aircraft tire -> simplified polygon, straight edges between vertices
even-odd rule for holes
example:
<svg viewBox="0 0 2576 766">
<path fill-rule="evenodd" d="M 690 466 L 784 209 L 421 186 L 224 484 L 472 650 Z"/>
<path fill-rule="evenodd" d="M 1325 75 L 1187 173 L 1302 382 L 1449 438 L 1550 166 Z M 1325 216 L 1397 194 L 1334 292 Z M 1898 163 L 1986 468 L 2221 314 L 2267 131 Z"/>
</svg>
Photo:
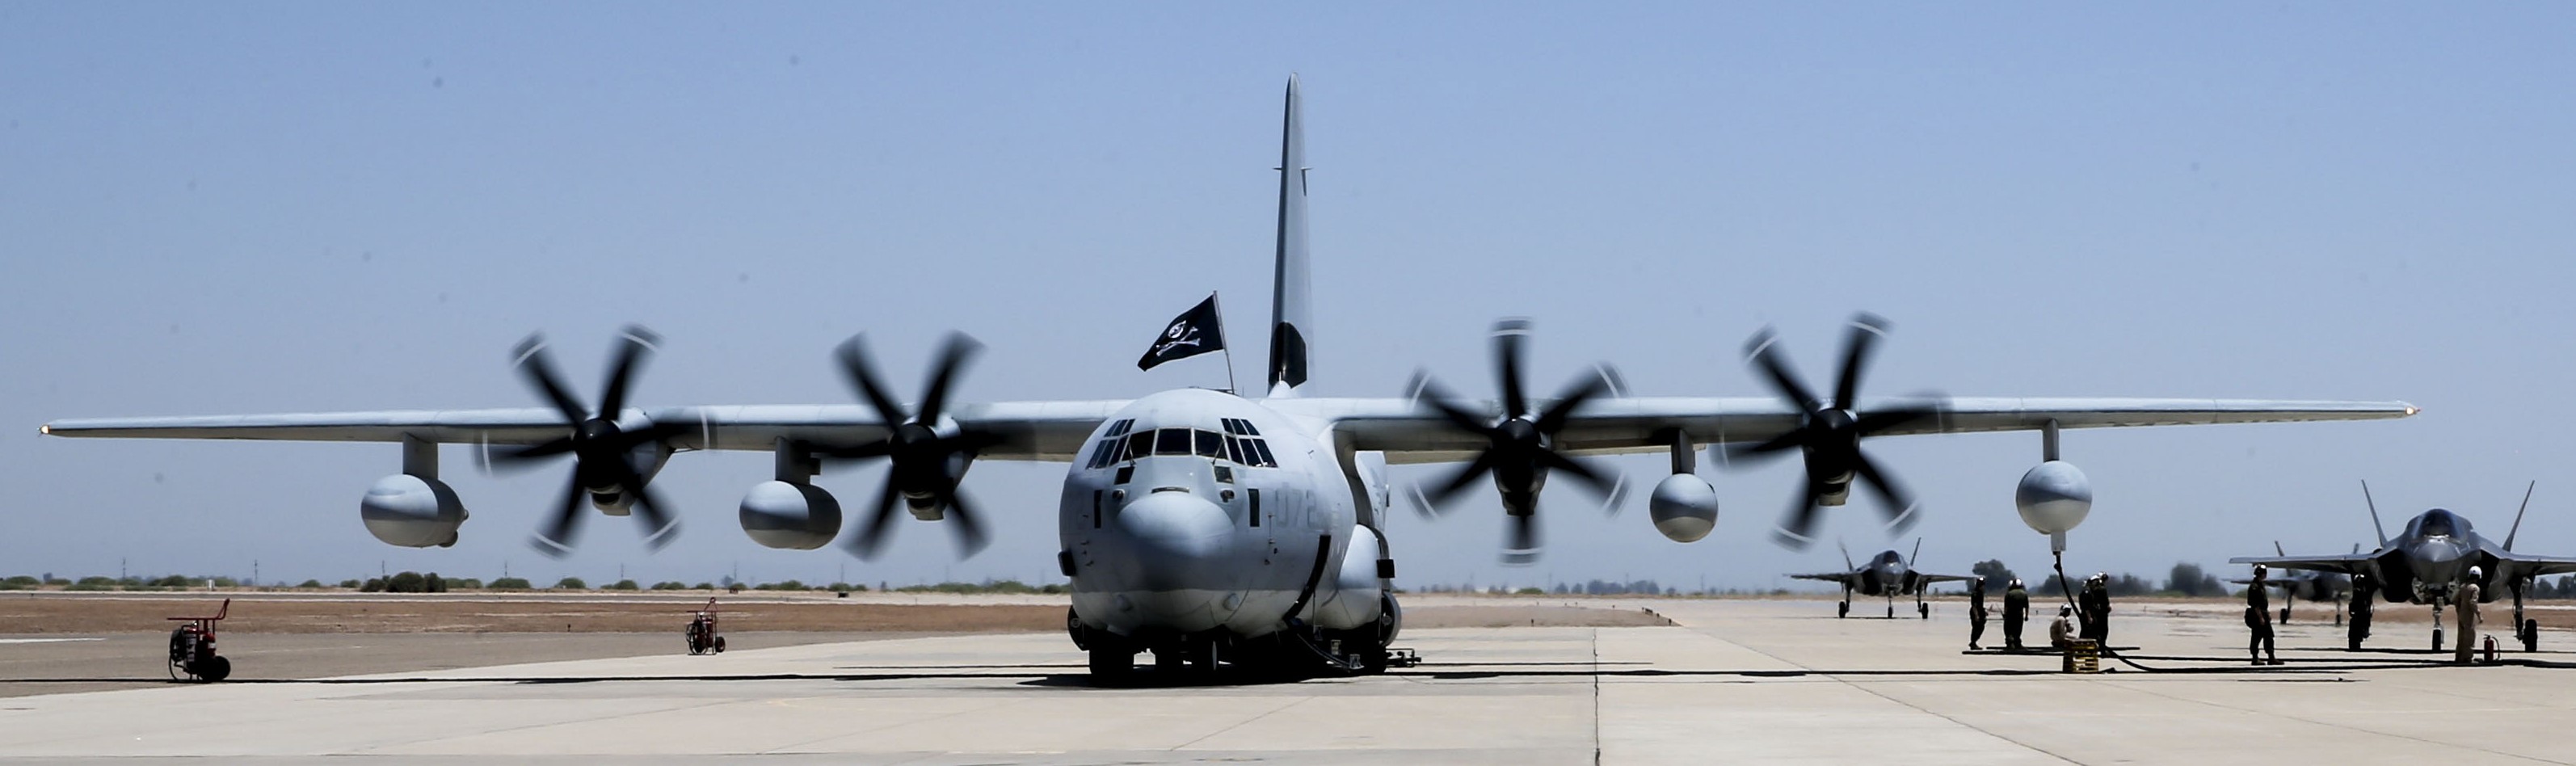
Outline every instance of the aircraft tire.
<svg viewBox="0 0 2576 766">
<path fill-rule="evenodd" d="M 2431 650 L 2435 652 L 2440 652 L 2443 648 L 2443 630 L 2437 625 L 2432 633 Z"/>
<path fill-rule="evenodd" d="M 1929 620 L 1929 609 L 1928 604 L 1918 604 L 1918 609 L 1921 619 Z"/>
<path fill-rule="evenodd" d="M 1088 651 L 1088 671 L 1095 684 L 1106 685 L 1121 683 L 1132 677 L 1134 669 L 1134 652 L 1102 646 L 1093 646 Z"/>
<path fill-rule="evenodd" d="M 1850 607 L 1849 602 L 1842 602 L 1838 604 L 1837 615 L 1838 619 L 1847 617 Z"/>
<path fill-rule="evenodd" d="M 2537 652 L 2538 627 L 2536 619 L 2525 619 L 2521 626 L 2520 636 L 2526 652 Z"/>
</svg>

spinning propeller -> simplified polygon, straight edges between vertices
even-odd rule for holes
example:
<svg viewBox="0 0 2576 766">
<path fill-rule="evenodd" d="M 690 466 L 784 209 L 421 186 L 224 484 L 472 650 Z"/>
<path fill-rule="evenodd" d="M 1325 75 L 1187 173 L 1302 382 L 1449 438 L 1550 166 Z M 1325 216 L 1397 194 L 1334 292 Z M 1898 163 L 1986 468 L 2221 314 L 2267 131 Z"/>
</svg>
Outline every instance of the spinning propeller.
<svg viewBox="0 0 2576 766">
<path fill-rule="evenodd" d="M 819 450 L 820 454 L 841 459 L 885 459 L 891 464 L 873 515 L 847 546 L 851 552 L 863 558 L 874 558 L 889 530 L 899 496 L 920 517 L 934 520 L 943 508 L 957 529 L 962 555 L 970 557 L 987 545 L 986 535 L 957 484 L 975 453 L 1001 443 L 997 435 L 957 430 L 952 422 L 944 428 L 941 420 L 953 380 L 982 346 L 964 333 L 952 333 L 938 353 L 917 412 L 908 413 L 888 392 L 875 373 L 861 335 L 852 337 L 837 349 L 843 370 L 862 400 L 877 412 L 888 436 L 883 440 L 846 448 Z"/>
<path fill-rule="evenodd" d="M 1503 558 L 1508 565 L 1534 563 L 1540 547 L 1534 517 L 1538 497 L 1551 471 L 1559 471 L 1581 482 L 1615 510 L 1622 488 L 1621 480 L 1588 461 L 1558 453 L 1554 438 L 1575 411 L 1600 395 L 1615 394 L 1618 387 L 1606 367 L 1569 385 L 1546 410 L 1534 413 L 1524 394 L 1520 349 L 1531 330 L 1527 319 L 1506 319 L 1496 324 L 1493 333 L 1501 412 L 1497 418 L 1465 403 L 1426 375 L 1417 375 L 1413 393 L 1417 403 L 1445 417 L 1456 429 L 1483 438 L 1488 445 L 1468 464 L 1432 487 L 1427 495 L 1415 489 L 1420 506 L 1430 513 L 1453 499 L 1479 477 L 1490 473 L 1512 524 Z"/>
<path fill-rule="evenodd" d="M 1816 397 L 1790 367 L 1776 347 L 1777 334 L 1767 326 L 1746 342 L 1748 362 L 1766 375 L 1780 395 L 1804 413 L 1797 428 L 1768 441 L 1732 450 L 1734 457 L 1771 457 L 1795 447 L 1802 451 L 1807 475 L 1806 485 L 1773 535 L 1778 542 L 1791 549 L 1802 549 L 1813 540 L 1810 535 L 1820 508 L 1828 504 L 1839 505 L 1856 477 L 1881 498 L 1891 534 L 1903 531 L 1914 522 L 1919 505 L 1896 481 L 1858 448 L 1861 438 L 1937 416 L 1937 406 L 1910 406 L 1863 413 L 1855 410 L 1863 370 L 1877 340 L 1887 332 L 1888 322 L 1865 312 L 1852 319 L 1834 397 L 1830 402 Z"/>
<path fill-rule="evenodd" d="M 633 462 L 637 448 L 685 433 L 688 429 L 669 424 L 646 423 L 640 430 L 626 430 L 619 423 L 632 380 L 659 339 L 641 326 L 629 326 L 607 377 L 598 410 L 589 410 L 562 385 L 541 335 L 532 334 L 515 347 L 514 364 L 527 382 L 561 413 L 571 434 L 554 440 L 490 456 L 503 464 L 528 464 L 568 453 L 574 457 L 574 471 L 555 516 L 530 542 L 540 551 L 555 558 L 568 554 L 581 518 L 580 504 L 584 493 L 598 495 L 630 494 L 636 517 L 645 525 L 645 543 L 655 551 L 672 541 L 678 528 Z"/>
</svg>

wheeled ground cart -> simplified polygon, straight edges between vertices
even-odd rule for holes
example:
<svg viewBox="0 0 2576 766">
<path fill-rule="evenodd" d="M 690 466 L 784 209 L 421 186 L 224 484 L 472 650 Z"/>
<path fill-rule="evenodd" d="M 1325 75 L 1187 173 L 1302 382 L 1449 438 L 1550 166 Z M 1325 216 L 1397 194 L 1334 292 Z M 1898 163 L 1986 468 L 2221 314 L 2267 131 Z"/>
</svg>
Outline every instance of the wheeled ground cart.
<svg viewBox="0 0 2576 766">
<path fill-rule="evenodd" d="M 216 624 L 227 617 L 230 599 L 225 599 L 215 614 L 209 617 L 171 617 L 166 619 L 184 623 L 171 632 L 168 657 L 169 673 L 173 679 L 206 682 L 220 681 L 229 676 L 230 668 L 229 660 L 216 654 Z"/>
<path fill-rule="evenodd" d="M 693 617 L 686 630 L 686 641 L 689 654 L 698 655 L 723 652 L 726 648 L 725 638 L 718 633 L 716 598 L 710 598 L 705 607 L 693 613 Z"/>
</svg>

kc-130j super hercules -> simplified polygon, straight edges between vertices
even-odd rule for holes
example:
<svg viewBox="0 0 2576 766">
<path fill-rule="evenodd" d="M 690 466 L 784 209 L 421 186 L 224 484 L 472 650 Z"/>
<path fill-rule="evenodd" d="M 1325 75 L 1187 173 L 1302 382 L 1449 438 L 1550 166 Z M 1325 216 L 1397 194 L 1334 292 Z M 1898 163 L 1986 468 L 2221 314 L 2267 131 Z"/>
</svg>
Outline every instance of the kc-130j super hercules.
<svg viewBox="0 0 2576 766">
<path fill-rule="evenodd" d="M 864 405 L 628 407 L 630 383 L 654 340 L 630 332 L 595 409 L 569 395 L 534 339 L 517 353 L 517 367 L 553 406 L 541 408 L 69 420 L 44 427 L 53 436 L 399 442 L 402 472 L 376 481 L 360 503 L 366 529 L 387 544 L 450 546 L 467 514 L 455 493 L 437 479 L 437 444 L 461 442 L 511 462 L 571 455 L 574 474 L 538 546 L 559 553 L 571 544 L 584 498 L 602 514 L 638 516 L 653 544 L 668 542 L 679 522 L 647 486 L 675 451 L 768 450 L 776 455 L 774 480 L 753 486 L 739 507 L 742 529 L 763 546 L 811 550 L 829 543 L 843 526 L 838 501 L 810 483 L 826 459 L 884 460 L 891 470 L 851 548 L 866 554 L 884 539 L 898 501 L 920 520 L 949 520 L 973 550 L 981 543 L 980 510 L 958 489 L 974 459 L 1070 461 L 1058 510 L 1061 571 L 1073 580 L 1069 630 L 1098 678 L 1127 676 L 1139 651 L 1154 652 L 1159 669 L 1213 670 L 1219 662 L 1356 672 L 1382 666 L 1399 625 L 1392 552 L 1381 524 L 1390 506 L 1385 464 L 1470 460 L 1431 493 L 1445 499 L 1489 474 L 1513 523 L 1508 555 L 1525 559 L 1539 548 L 1534 516 L 1542 486 L 1555 473 L 1607 492 L 1616 480 L 1577 455 L 1670 451 L 1675 470 L 1653 489 L 1649 508 L 1660 532 L 1683 543 L 1705 536 L 1718 515 L 1716 492 L 1696 471 L 1695 451 L 1704 444 L 1747 444 L 1746 453 L 1801 453 L 1808 477 L 1779 533 L 1791 545 L 1805 541 L 1818 508 L 1843 504 L 1855 479 L 1873 488 L 1897 527 L 1913 520 L 1916 502 L 1858 448 L 1863 436 L 2045 430 L 2048 460 L 2024 476 L 2019 501 L 2026 521 L 2044 533 L 2064 533 L 2090 508 L 2090 484 L 2053 454 L 2058 428 L 2400 418 L 2417 410 L 2404 402 L 2318 402 L 2273 400 L 1957 398 L 1938 403 L 1857 398 L 1856 387 L 1880 323 L 1855 323 L 1831 400 L 1813 394 L 1786 366 L 1764 333 L 1749 356 L 1786 398 L 1627 397 L 1606 374 L 1585 376 L 1551 400 L 1528 397 L 1519 367 L 1527 324 L 1505 323 L 1494 339 L 1500 398 L 1489 402 L 1454 399 L 1426 381 L 1409 398 L 1308 397 L 1314 307 L 1308 280 L 1306 173 L 1297 82 L 1286 93 L 1267 388 L 1252 395 L 1197 389 L 1170 390 L 1127 401 L 954 402 L 947 394 L 976 346 L 956 336 L 937 360 L 917 405 L 895 400 L 856 338 L 838 356 Z"/>
<path fill-rule="evenodd" d="M 2441 651 L 2444 643 L 2442 609 L 2457 602 L 2462 586 L 2472 581 L 2471 571 L 2476 570 L 2480 603 L 2491 602 L 2509 592 L 2514 602 L 2512 631 L 2527 651 L 2537 651 L 2538 624 L 2525 616 L 2524 598 L 2535 577 L 2576 572 L 2576 557 L 2537 556 L 2512 552 L 2513 543 L 2536 482 L 2529 488 L 2503 543 L 2499 544 L 2478 534 L 2467 519 L 2442 508 L 2429 509 L 2409 520 L 2397 538 L 2386 536 L 2364 481 L 2365 500 L 2380 541 L 2379 549 L 2345 555 L 2252 557 L 2231 558 L 2231 563 L 2268 565 L 2275 568 L 2337 573 L 2358 578 L 2367 576 L 2370 589 L 2355 588 L 2357 609 L 2349 627 L 2349 648 L 2358 650 L 2368 631 L 2367 601 L 2382 597 L 2389 602 L 2428 605 L 2433 609 L 2432 650 Z"/>
</svg>

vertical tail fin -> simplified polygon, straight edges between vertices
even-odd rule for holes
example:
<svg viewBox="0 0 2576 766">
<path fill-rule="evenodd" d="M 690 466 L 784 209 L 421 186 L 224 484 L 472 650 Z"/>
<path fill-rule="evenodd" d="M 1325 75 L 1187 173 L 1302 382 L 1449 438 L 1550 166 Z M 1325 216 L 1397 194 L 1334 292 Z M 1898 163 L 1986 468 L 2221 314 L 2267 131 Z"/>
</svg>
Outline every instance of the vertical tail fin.
<svg viewBox="0 0 2576 766">
<path fill-rule="evenodd" d="M 1297 78 L 1292 74 L 1286 89 L 1280 181 L 1273 315 L 1268 372 L 1269 396 L 1290 395 L 1308 379 L 1309 335 L 1312 326 L 1307 241 L 1306 167 L 1302 136 L 1301 100 Z"/>
<path fill-rule="evenodd" d="M 2374 526 L 2374 530 L 2377 534 L 2380 547 L 2385 548 L 2389 542 L 2375 508 L 2375 503 L 2372 499 L 2365 480 L 2361 480 L 2361 484 L 2365 497 L 2365 501 L 2370 513 Z"/>
<path fill-rule="evenodd" d="M 1908 557 L 1905 563 L 1909 569 L 1914 568 L 1919 558 L 1920 546 L 1923 540 L 1923 537 L 1918 536 L 1912 552 Z"/>
<path fill-rule="evenodd" d="M 1846 570 L 1848 571 L 1857 569 L 1849 555 L 1847 547 L 1838 537 L 1837 542 L 1837 546 L 1846 563 Z"/>
<path fill-rule="evenodd" d="M 2515 519 L 2503 544 L 2504 551 L 2511 552 L 2521 522 L 2536 484 L 2536 479 L 2527 486 L 2526 495 L 2517 511 Z"/>
</svg>

